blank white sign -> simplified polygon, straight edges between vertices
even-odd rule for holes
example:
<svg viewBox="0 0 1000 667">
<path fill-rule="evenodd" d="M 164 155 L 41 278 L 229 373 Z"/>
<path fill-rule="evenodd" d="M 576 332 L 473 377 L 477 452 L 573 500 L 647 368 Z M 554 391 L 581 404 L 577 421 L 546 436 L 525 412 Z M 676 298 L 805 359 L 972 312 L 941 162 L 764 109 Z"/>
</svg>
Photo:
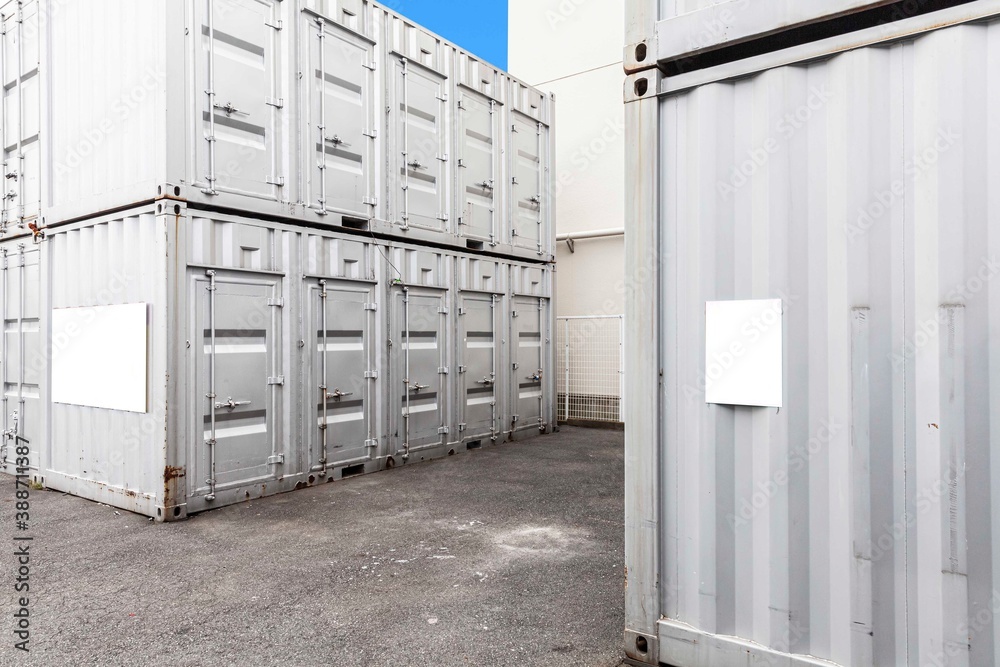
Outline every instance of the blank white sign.
<svg viewBox="0 0 1000 667">
<path fill-rule="evenodd" d="M 56 403 L 141 413 L 147 411 L 147 305 L 143 304 L 57 309 L 52 312 L 52 401 Z"/>
<path fill-rule="evenodd" d="M 706 306 L 706 403 L 714 404 L 781 408 L 783 404 L 783 343 L 782 300 L 708 302 Z"/>
</svg>

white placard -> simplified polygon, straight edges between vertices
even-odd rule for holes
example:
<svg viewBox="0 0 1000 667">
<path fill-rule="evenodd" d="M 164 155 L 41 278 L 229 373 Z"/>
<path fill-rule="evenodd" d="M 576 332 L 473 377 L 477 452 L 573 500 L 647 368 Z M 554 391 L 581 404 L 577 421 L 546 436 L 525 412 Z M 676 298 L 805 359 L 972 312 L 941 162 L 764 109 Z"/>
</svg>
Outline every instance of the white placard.
<svg viewBox="0 0 1000 667">
<path fill-rule="evenodd" d="M 782 300 L 706 302 L 706 403 L 714 404 L 781 408 L 783 404 L 783 324 Z"/>
<path fill-rule="evenodd" d="M 141 304 L 60 309 L 52 310 L 52 401 L 56 403 L 143 413 L 147 411 L 147 305 Z"/>
</svg>

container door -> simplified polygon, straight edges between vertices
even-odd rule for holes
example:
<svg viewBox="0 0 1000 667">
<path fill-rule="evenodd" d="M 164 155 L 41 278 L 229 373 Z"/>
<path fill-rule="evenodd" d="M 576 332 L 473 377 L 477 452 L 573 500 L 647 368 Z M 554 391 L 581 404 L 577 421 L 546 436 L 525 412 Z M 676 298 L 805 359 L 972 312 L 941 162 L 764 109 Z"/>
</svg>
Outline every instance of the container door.
<svg viewBox="0 0 1000 667">
<path fill-rule="evenodd" d="M 231 192 L 271 199 L 279 199 L 283 178 L 277 174 L 276 135 L 284 102 L 279 93 L 275 61 L 281 27 L 278 8 L 281 4 L 272 0 L 201 0 L 200 27 L 202 43 L 197 91 L 204 141 L 199 143 L 199 174 L 208 192 Z"/>
<path fill-rule="evenodd" d="M 498 430 L 498 415 L 497 372 L 499 356 L 498 298 L 492 295 L 478 295 L 463 295 L 459 312 L 461 356 L 460 381 L 463 408 L 462 429 L 464 439 L 472 439 L 481 436 L 487 436 L 496 441 Z"/>
<path fill-rule="evenodd" d="M 445 356 L 447 311 L 443 292 L 413 288 L 394 290 L 392 322 L 392 377 L 390 381 L 394 415 L 400 415 L 391 426 L 397 444 L 396 451 L 401 454 L 408 454 L 425 447 L 440 444 L 446 431 Z"/>
<path fill-rule="evenodd" d="M 515 246 L 536 251 L 542 252 L 541 240 L 542 236 L 544 196 L 544 146 L 542 126 L 539 122 L 526 116 L 514 113 L 513 118 L 511 147 L 513 152 L 512 158 L 512 242 Z"/>
<path fill-rule="evenodd" d="M 372 382 L 374 314 L 375 309 L 373 287 L 361 284 L 331 283 L 318 282 L 309 288 L 311 349 L 313 353 L 309 368 L 312 379 L 309 386 L 317 400 L 307 400 L 308 423 L 315 425 L 310 431 L 311 469 L 326 470 L 337 465 L 371 458 L 372 451 L 368 446 L 375 443 L 371 428 Z"/>
<path fill-rule="evenodd" d="M 459 108 L 460 130 L 459 143 L 460 159 L 458 163 L 458 185 L 461 208 L 460 234 L 465 237 L 479 240 L 496 245 L 495 219 L 496 215 L 495 180 L 498 169 L 497 118 L 495 101 L 467 91 L 463 92 Z"/>
<path fill-rule="evenodd" d="M 398 208 L 401 225 L 444 231 L 448 226 L 447 141 L 449 129 L 447 109 L 447 79 L 431 71 L 402 58 L 395 66 L 395 88 L 401 119 L 396 128 L 397 140 L 396 172 L 399 176 Z"/>
<path fill-rule="evenodd" d="M 283 380 L 275 371 L 276 356 L 274 350 L 278 348 L 279 312 L 277 297 L 280 293 L 280 284 L 265 278 L 219 272 L 216 276 L 198 275 L 194 282 L 196 314 L 194 318 L 198 342 L 196 412 L 201 428 L 196 439 L 197 454 L 193 457 L 197 471 L 193 481 L 192 495 L 213 495 L 215 491 L 276 477 L 284 458 L 277 453 L 277 393 Z M 214 485 L 212 462 L 214 448 Z"/>
<path fill-rule="evenodd" d="M 0 375 L 2 379 L 2 413 L 0 419 L 0 459 L 8 472 L 13 472 L 17 443 L 28 446 L 31 468 L 37 471 L 40 463 L 42 417 L 40 391 L 42 365 L 36 363 L 42 356 L 40 328 L 40 253 L 37 247 L 21 246 L 0 252 L 0 315 L 3 327 L 0 345 Z"/>
<path fill-rule="evenodd" d="M 309 202 L 320 211 L 333 210 L 369 219 L 375 202 L 373 178 L 375 133 L 373 129 L 373 48 L 370 42 L 322 19 L 317 19 L 310 30 L 311 114 L 309 141 L 314 151 L 310 156 L 313 191 Z"/>
<path fill-rule="evenodd" d="M 543 415 L 545 376 L 547 370 L 545 362 L 545 347 L 548 343 L 545 309 L 548 303 L 544 299 L 521 297 L 515 299 L 512 315 L 512 362 L 513 379 L 512 384 L 514 417 L 513 430 L 535 428 L 542 429 L 546 426 Z"/>
<path fill-rule="evenodd" d="M 3 117 L 2 121 L 3 131 L 3 203 L 1 228 L 13 225 L 24 225 L 38 219 L 40 207 L 40 181 L 41 169 L 39 136 L 40 118 L 39 55 L 38 2 L 8 2 L 0 10 L 2 14 L 2 41 Z"/>
</svg>

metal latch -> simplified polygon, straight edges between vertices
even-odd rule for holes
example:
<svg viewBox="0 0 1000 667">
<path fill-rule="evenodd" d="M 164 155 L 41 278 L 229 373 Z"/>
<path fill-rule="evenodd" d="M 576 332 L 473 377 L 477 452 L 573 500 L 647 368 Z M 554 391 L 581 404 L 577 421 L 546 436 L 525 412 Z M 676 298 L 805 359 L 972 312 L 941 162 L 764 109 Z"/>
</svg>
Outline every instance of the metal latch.
<svg viewBox="0 0 1000 667">
<path fill-rule="evenodd" d="M 495 384 L 495 380 L 488 378 L 483 377 L 485 378 L 484 379 L 475 383 L 486 386 L 491 386 Z"/>
<path fill-rule="evenodd" d="M 445 375 L 449 374 L 449 368 L 447 367 L 439 367 L 437 371 L 439 375 Z"/>
<path fill-rule="evenodd" d="M 228 102 L 224 105 L 222 105 L 217 103 L 213 104 L 214 108 L 225 112 L 227 116 L 231 116 L 235 114 L 247 116 L 251 115 L 247 112 L 242 111 L 234 106 L 231 102 Z"/>
<path fill-rule="evenodd" d="M 282 98 L 265 97 L 265 104 L 276 108 L 281 109 L 284 107 L 284 102 Z"/>
<path fill-rule="evenodd" d="M 430 385 L 422 385 L 418 383 L 413 383 L 409 388 L 410 391 L 417 392 L 430 387 Z M 409 384 L 408 380 L 406 383 Z"/>
<path fill-rule="evenodd" d="M 253 401 L 236 401 L 230 397 L 223 403 L 216 403 L 215 406 L 216 409 L 221 409 L 225 408 L 231 411 L 236 409 L 237 407 L 245 405 L 250 405 Z"/>
<path fill-rule="evenodd" d="M 378 447 L 378 440 L 372 439 L 370 440 L 366 440 L 365 443 L 365 447 L 368 448 L 373 449 Z"/>
<path fill-rule="evenodd" d="M 281 454 L 270 456 L 267 460 L 267 465 L 282 465 L 284 462 L 284 456 L 285 455 Z"/>
<path fill-rule="evenodd" d="M 450 429 L 447 427 L 442 427 L 438 429 L 438 434 L 441 435 L 446 435 L 450 433 Z"/>
<path fill-rule="evenodd" d="M 344 397 L 353 396 L 353 392 L 343 392 L 339 389 L 335 389 L 333 393 L 328 393 L 326 396 L 327 399 L 339 400 Z"/>
<path fill-rule="evenodd" d="M 375 303 L 365 303 L 364 306 L 364 310 L 367 311 L 377 311 L 377 304 Z"/>
<path fill-rule="evenodd" d="M 378 378 L 378 372 L 376 371 L 367 371 L 364 375 L 365 380 L 366 379 L 371 379 L 373 380 Z"/>
<path fill-rule="evenodd" d="M 267 307 L 284 308 L 284 298 L 268 298 L 267 301 Z"/>
<path fill-rule="evenodd" d="M 533 382 L 541 382 L 543 372 L 540 368 L 533 376 L 527 376 L 524 378 Z"/>
<path fill-rule="evenodd" d="M 285 376 L 278 376 L 276 377 L 269 377 L 267 382 L 268 386 L 284 386 L 285 382 Z"/>
</svg>

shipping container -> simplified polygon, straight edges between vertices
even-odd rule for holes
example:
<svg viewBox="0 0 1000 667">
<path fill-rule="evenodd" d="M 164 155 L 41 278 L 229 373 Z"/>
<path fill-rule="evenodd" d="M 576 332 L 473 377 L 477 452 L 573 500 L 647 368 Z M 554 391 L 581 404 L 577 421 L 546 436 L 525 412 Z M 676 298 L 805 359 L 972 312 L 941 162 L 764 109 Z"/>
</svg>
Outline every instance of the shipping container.
<svg viewBox="0 0 1000 667">
<path fill-rule="evenodd" d="M 334 229 L 354 229 L 403 239 L 544 262 L 554 259 L 551 140 L 554 100 L 380 5 L 366 0 L 198 0 L 191 2 L 104 0 L 19 0 L 1 4 L 5 191 L 0 238 L 27 234 L 29 224 L 51 226 L 121 210 L 167 197 L 204 210 L 229 210 Z"/>
<path fill-rule="evenodd" d="M 127 211 L 61 225 L 37 237 L 0 241 L 0 288 L 3 294 L 4 337 L 0 358 L 4 405 L 3 470 L 11 474 L 19 467 L 17 447 L 28 447 L 29 476 L 45 486 L 167 521 L 245 500 L 508 441 L 516 415 L 504 393 L 522 369 L 504 371 L 513 356 L 531 370 L 551 368 L 553 349 L 548 340 L 511 330 L 512 322 L 525 321 L 532 332 L 549 330 L 549 310 L 538 306 L 550 299 L 553 268 L 303 227 L 248 216 L 197 210 L 171 199 Z M 522 416 L 533 435 L 554 429 L 553 394 L 543 389 L 533 396 Z M 512 354 L 507 343 L 513 334 L 530 353 Z M 529 298 L 533 311 L 514 314 L 510 305 Z"/>
<path fill-rule="evenodd" d="M 684 16 L 642 0 L 629 2 L 625 86 L 629 182 L 627 255 L 631 270 L 626 332 L 626 652 L 634 663 L 683 667 L 766 665 L 1000 665 L 1000 504 L 1000 421 L 1000 224 L 997 194 L 1000 134 L 994 111 L 1000 103 L 1000 5 L 993 1 L 914 3 L 713 3 L 707 11 L 745 12 L 754 30 L 720 34 L 712 45 L 664 40 Z M 738 398 L 717 398 L 723 382 L 745 380 Z M 757 340 L 777 340 L 777 355 L 757 356 Z M 804 21 L 775 18 L 796 12 L 809 14 L 810 31 L 794 28 Z M 777 397 L 757 398 L 776 379 Z M 745 311 L 725 323 L 718 312 Z"/>
</svg>

